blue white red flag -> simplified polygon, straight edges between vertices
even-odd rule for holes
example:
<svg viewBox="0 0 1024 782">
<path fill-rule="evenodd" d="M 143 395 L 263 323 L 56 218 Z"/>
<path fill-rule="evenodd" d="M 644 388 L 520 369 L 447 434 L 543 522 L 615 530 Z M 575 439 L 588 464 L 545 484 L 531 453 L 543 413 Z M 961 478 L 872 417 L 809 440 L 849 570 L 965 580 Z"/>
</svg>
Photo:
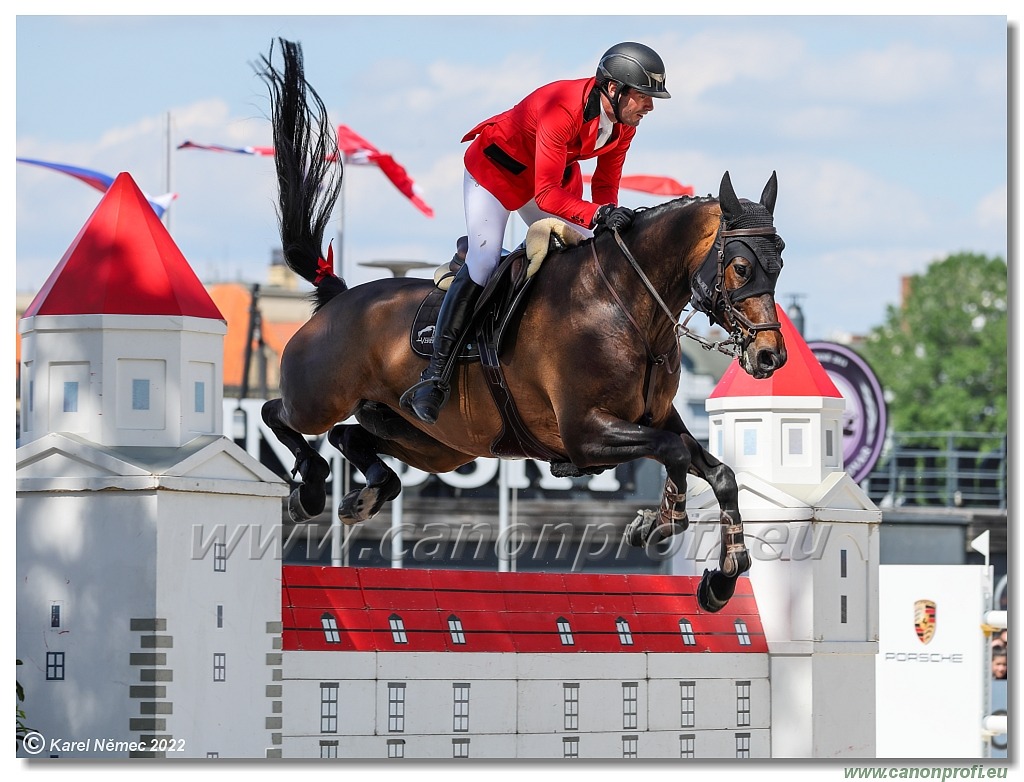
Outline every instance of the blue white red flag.
<svg viewBox="0 0 1024 782">
<path fill-rule="evenodd" d="M 102 192 L 106 192 L 115 179 L 101 172 L 70 165 L 18 157 L 16 162 L 47 168 L 70 176 Z M 177 198 L 178 193 L 168 193 L 158 196 L 153 196 L 143 193 L 159 218 L 162 218 L 170 203 Z"/>
</svg>

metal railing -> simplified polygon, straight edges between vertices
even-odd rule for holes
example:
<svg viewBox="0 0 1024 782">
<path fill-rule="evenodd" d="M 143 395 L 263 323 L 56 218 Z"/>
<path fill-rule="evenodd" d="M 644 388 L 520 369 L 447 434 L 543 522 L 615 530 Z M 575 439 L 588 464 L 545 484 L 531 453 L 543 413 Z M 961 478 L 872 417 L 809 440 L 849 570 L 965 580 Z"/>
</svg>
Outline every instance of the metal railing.
<svg viewBox="0 0 1024 782">
<path fill-rule="evenodd" d="M 892 433 L 880 460 L 863 485 L 870 497 L 881 507 L 949 507 L 1006 509 L 1007 495 L 1007 436 L 1002 434 L 959 432 L 926 432 L 922 433 Z"/>
</svg>

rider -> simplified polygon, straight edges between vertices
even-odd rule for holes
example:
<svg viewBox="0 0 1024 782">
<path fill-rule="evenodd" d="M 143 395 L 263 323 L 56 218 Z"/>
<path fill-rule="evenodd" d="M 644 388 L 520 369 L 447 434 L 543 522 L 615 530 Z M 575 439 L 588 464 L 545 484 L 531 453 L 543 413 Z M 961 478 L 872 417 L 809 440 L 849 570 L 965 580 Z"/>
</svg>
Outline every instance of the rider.
<svg viewBox="0 0 1024 782">
<path fill-rule="evenodd" d="M 422 420 L 433 425 L 451 390 L 443 373 L 450 358 L 457 352 L 480 293 L 499 260 L 507 219 L 516 209 L 527 225 L 545 217 L 558 217 L 590 237 L 592 230 L 625 229 L 633 222 L 632 210 L 616 205 L 623 162 L 640 120 L 654 108 L 653 98 L 667 98 L 664 62 L 654 50 L 640 43 L 624 42 L 611 47 L 600 59 L 595 77 L 555 82 L 535 90 L 511 109 L 480 123 L 461 140 L 473 142 L 465 153 L 464 200 L 469 243 L 466 260 L 445 294 L 434 332 L 432 357 L 419 382 L 402 395 L 401 405 Z M 597 162 L 591 183 L 592 202 L 582 201 L 583 185 L 579 161 L 596 157 Z"/>
</svg>

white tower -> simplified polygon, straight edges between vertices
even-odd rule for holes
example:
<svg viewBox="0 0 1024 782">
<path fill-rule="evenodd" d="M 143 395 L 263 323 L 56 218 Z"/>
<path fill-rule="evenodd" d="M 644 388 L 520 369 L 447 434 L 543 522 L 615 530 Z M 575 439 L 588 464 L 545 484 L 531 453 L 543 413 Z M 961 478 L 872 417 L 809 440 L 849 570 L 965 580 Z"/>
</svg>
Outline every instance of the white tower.
<svg viewBox="0 0 1024 782">
<path fill-rule="evenodd" d="M 22 441 L 17 453 L 17 630 L 18 678 L 25 690 L 26 723 L 46 738 L 37 756 L 84 757 L 262 757 L 274 754 L 280 707 L 273 694 L 280 636 L 280 561 L 267 541 L 280 534 L 282 481 L 222 435 L 223 318 L 154 212 L 127 173 L 119 175 L 29 308 L 22 322 Z"/>
<path fill-rule="evenodd" d="M 771 665 L 773 757 L 873 757 L 875 753 L 875 659 L 878 637 L 878 530 L 882 514 L 843 469 L 841 418 L 844 406 L 842 396 L 780 307 L 779 314 L 788 354 L 788 363 L 768 380 L 755 380 L 733 363 L 706 403 L 710 418 L 710 451 L 736 471 L 740 510 L 753 563 L 749 574 L 768 642 Z M 696 480 L 687 504 L 693 524 L 682 552 L 694 558 L 698 568 L 718 566 L 718 504 L 707 485 Z M 686 570 L 682 554 L 677 572 Z"/>
</svg>

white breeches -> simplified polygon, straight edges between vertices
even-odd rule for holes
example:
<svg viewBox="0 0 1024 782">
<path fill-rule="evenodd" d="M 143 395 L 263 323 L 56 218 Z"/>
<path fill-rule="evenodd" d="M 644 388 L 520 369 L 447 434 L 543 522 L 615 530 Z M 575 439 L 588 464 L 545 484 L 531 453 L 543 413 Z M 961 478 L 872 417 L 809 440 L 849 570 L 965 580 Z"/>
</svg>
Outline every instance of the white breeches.
<svg viewBox="0 0 1024 782">
<path fill-rule="evenodd" d="M 471 277 L 477 285 L 485 285 L 499 261 L 506 228 L 510 213 L 484 186 L 480 186 L 467 170 L 464 176 L 464 200 L 468 242 L 466 263 Z M 588 237 L 593 235 L 590 230 L 541 210 L 532 199 L 516 211 L 528 226 L 540 219 L 552 217 L 561 219 L 576 230 Z"/>
</svg>

